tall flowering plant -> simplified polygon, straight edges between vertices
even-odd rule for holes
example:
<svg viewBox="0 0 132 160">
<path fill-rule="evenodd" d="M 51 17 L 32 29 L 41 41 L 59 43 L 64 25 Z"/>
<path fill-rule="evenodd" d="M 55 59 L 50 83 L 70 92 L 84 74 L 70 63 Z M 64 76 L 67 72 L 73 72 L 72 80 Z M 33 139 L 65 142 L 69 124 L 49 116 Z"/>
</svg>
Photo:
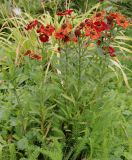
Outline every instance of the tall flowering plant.
<svg viewBox="0 0 132 160">
<path fill-rule="evenodd" d="M 112 160 L 115 153 L 115 148 L 117 148 L 117 144 L 113 144 L 114 139 L 120 147 L 125 146 L 125 152 L 129 150 L 127 146 L 126 139 L 130 140 L 126 130 L 126 125 L 124 125 L 124 118 L 121 114 L 126 100 L 123 101 L 122 107 L 119 107 L 121 99 L 116 95 L 121 92 L 117 89 L 122 83 L 118 84 L 120 76 L 118 76 L 111 62 L 120 68 L 124 77 L 124 73 L 119 64 L 118 57 L 119 53 L 117 48 L 115 48 L 115 36 L 128 27 L 131 23 L 121 13 L 113 12 L 99 11 L 88 17 L 77 19 L 73 9 L 57 12 L 55 18 L 51 20 L 39 19 L 35 19 L 23 25 L 17 26 L 18 23 L 13 23 L 14 27 L 9 39 L 14 34 L 11 42 L 13 45 L 9 45 L 9 50 L 14 46 L 16 55 L 14 64 L 14 56 L 13 61 L 9 60 L 4 69 L 3 75 L 5 82 L 9 82 L 8 88 L 4 98 L 5 103 L 9 100 L 9 107 L 3 107 L 5 111 L 12 112 L 7 116 L 12 118 L 6 122 L 7 133 L 2 132 L 2 137 L 9 142 L 13 143 L 19 158 L 27 157 L 28 160 L 34 158 L 39 159 L 43 158 L 55 160 L 70 159 L 103 159 L 107 159 L 107 154 Z M 119 138 L 120 134 L 123 138 L 124 142 L 120 143 Z M 116 76 L 118 77 L 113 84 L 112 80 Z M 15 41 L 17 35 L 21 36 Z M 13 125 L 9 128 L 8 124 Z M 12 153 L 11 146 L 9 151 Z M 11 94 L 11 98 L 7 97 Z M 123 94 L 122 98 L 125 99 Z M 114 106 L 118 103 L 117 107 Z M 15 32 L 16 30 L 20 32 Z M 125 113 L 130 114 L 125 111 Z"/>
<path fill-rule="evenodd" d="M 82 18 L 80 22 L 77 22 L 74 15 L 74 11 L 73 9 L 69 9 L 61 12 L 57 12 L 58 20 L 62 23 L 59 25 L 55 25 L 59 22 L 54 21 L 54 23 L 50 24 L 51 23 L 42 24 L 42 21 L 40 22 L 36 19 L 32 21 L 24 27 L 27 32 L 27 34 L 32 30 L 34 30 L 39 43 L 43 46 L 42 49 L 42 53 L 38 54 L 31 50 L 30 49 L 22 55 L 27 56 L 31 59 L 35 59 L 39 61 L 42 61 L 43 57 L 43 51 L 45 47 L 48 44 L 59 46 L 54 50 L 58 53 L 55 55 L 62 55 L 62 51 L 65 50 L 65 56 L 66 62 L 68 59 L 68 55 L 66 47 L 67 48 L 72 48 L 73 50 L 78 48 L 78 50 L 75 54 L 79 53 L 79 68 L 80 68 L 80 64 L 81 58 L 84 53 L 80 53 L 80 49 L 81 48 L 85 48 L 81 52 L 86 52 L 92 47 L 92 51 L 93 53 L 96 49 L 99 54 L 100 54 L 105 57 L 109 57 L 109 61 L 112 57 L 117 57 L 118 50 L 113 46 L 117 33 L 120 33 L 121 30 L 125 30 L 126 29 L 130 26 L 130 22 L 125 16 L 120 13 L 116 12 L 108 12 L 103 10 L 101 11 L 95 12 L 94 14 L 87 18 L 88 17 Z M 44 58 L 46 61 L 46 54 Z M 113 59 L 117 61 L 117 58 Z M 79 73 L 80 69 L 78 69 Z M 75 47 L 70 47 L 73 46 Z M 93 56 L 94 58 L 94 53 Z M 52 40 L 52 44 L 51 43 Z"/>
</svg>

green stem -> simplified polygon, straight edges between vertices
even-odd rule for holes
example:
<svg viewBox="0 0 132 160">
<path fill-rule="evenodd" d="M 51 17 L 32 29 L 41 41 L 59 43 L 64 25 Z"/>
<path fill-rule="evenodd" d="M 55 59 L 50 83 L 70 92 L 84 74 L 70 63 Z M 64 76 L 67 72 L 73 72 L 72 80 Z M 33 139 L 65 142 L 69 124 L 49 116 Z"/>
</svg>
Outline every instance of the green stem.
<svg viewBox="0 0 132 160">
<path fill-rule="evenodd" d="M 67 79 L 68 67 L 68 55 L 66 50 L 66 58 L 65 56 L 66 60 L 66 64 L 65 67 L 66 71 L 65 76 L 66 74 L 66 79 L 65 79 L 67 83 Z"/>
<path fill-rule="evenodd" d="M 67 79 L 68 75 L 67 77 L 68 71 L 68 55 L 67 50 L 68 46 L 66 44 L 65 57 L 65 89 L 67 86 Z"/>
<path fill-rule="evenodd" d="M 65 54 L 65 58 L 64 56 L 65 60 L 65 78 L 64 82 L 65 80 L 64 85 L 64 90 L 67 95 L 68 92 L 68 88 L 67 90 L 68 86 L 68 82 L 67 84 L 68 78 L 67 80 L 68 74 L 67 76 L 68 72 L 68 55 L 67 50 L 68 46 L 66 44 Z M 67 104 L 68 103 L 66 99 L 65 100 L 65 106 L 67 110 L 68 113 Z"/>
<path fill-rule="evenodd" d="M 10 81 L 13 86 L 13 92 L 17 101 L 17 102 L 20 108 L 22 106 L 21 103 L 19 96 L 16 89 L 16 85 L 14 84 L 15 82 L 11 80 L 12 81 Z"/>
<path fill-rule="evenodd" d="M 17 102 L 19 106 L 20 108 L 21 106 L 21 104 L 20 99 L 17 93 L 16 88 L 13 88 L 13 91 L 16 98 Z"/>
<path fill-rule="evenodd" d="M 79 44 L 78 57 L 78 94 L 80 92 L 80 88 L 81 76 L 81 45 L 79 40 Z"/>
</svg>

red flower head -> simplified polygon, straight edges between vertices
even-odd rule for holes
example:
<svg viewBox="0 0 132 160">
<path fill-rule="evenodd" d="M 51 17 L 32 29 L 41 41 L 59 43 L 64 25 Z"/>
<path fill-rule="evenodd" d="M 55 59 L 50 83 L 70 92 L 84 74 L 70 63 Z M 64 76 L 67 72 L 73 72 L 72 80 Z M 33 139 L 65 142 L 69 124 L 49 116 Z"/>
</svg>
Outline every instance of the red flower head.
<svg viewBox="0 0 132 160">
<path fill-rule="evenodd" d="M 39 37 L 40 41 L 43 43 L 48 42 L 49 41 L 49 37 L 45 34 L 41 34 Z"/>
<path fill-rule="evenodd" d="M 107 54 L 108 52 L 111 57 L 115 57 L 116 56 L 115 51 L 115 49 L 113 47 L 109 46 L 110 47 L 106 46 L 103 46 L 102 48 Z"/>
<path fill-rule="evenodd" d="M 108 49 L 108 51 L 111 57 L 115 57 L 116 55 L 115 53 L 115 49 L 113 47 L 109 46 Z"/>
<path fill-rule="evenodd" d="M 51 25 L 47 25 L 46 28 L 46 30 L 50 37 L 51 34 L 52 36 L 52 34 L 55 30 L 55 28 Z"/>
<path fill-rule="evenodd" d="M 104 20 L 105 12 L 106 11 L 99 11 L 101 12 L 96 12 L 94 16 L 92 17 L 93 19 L 93 21 L 103 21 Z"/>
<path fill-rule="evenodd" d="M 92 27 L 93 25 L 93 21 L 91 19 L 87 19 L 86 18 L 85 23 L 87 27 Z"/>
<path fill-rule="evenodd" d="M 130 24 L 130 23 L 122 14 L 114 12 L 115 13 L 111 12 L 107 18 L 108 24 L 113 20 L 115 20 L 118 25 L 124 28 L 127 28 Z"/>
<path fill-rule="evenodd" d="M 99 40 L 97 42 L 98 46 L 100 46 L 102 42 L 103 41 Z"/>
<path fill-rule="evenodd" d="M 65 35 L 71 32 L 72 30 L 72 25 L 69 21 L 65 21 L 67 22 L 63 24 L 62 23 L 61 30 L 63 33 Z"/>
<path fill-rule="evenodd" d="M 70 37 L 67 35 L 66 34 L 62 40 L 65 42 L 69 42 L 70 41 Z"/>
<path fill-rule="evenodd" d="M 109 53 L 114 53 L 115 51 L 115 49 L 113 47 L 109 46 L 108 49 Z"/>
<path fill-rule="evenodd" d="M 78 38 L 75 36 L 74 35 L 71 39 L 71 41 L 76 42 L 74 43 L 78 42 Z"/>
<path fill-rule="evenodd" d="M 83 29 L 85 26 L 85 22 L 81 22 L 79 26 L 80 29 Z"/>
<path fill-rule="evenodd" d="M 100 38 L 100 33 L 98 32 L 94 29 L 86 29 L 85 35 L 87 36 L 91 36 L 90 37 L 91 40 L 95 40 Z"/>
<path fill-rule="evenodd" d="M 57 32 L 56 31 L 54 35 L 56 39 L 63 39 L 65 36 L 62 30 L 61 30 Z"/>
<path fill-rule="evenodd" d="M 74 10 L 73 9 L 70 9 L 60 12 L 57 13 L 58 16 L 67 16 L 67 15 L 71 16 L 71 15 Z"/>
<path fill-rule="evenodd" d="M 109 28 L 113 28 L 114 25 L 113 20 L 116 19 L 112 16 L 110 15 L 106 17 L 107 21 L 107 26 L 108 24 Z"/>
<path fill-rule="evenodd" d="M 47 35 L 47 36 L 51 36 L 55 29 L 52 25 L 47 25 L 46 27 L 43 25 L 42 24 L 38 30 L 37 28 L 37 33 L 41 33 Z"/>
<path fill-rule="evenodd" d="M 45 28 L 44 25 L 42 25 L 35 31 L 38 33 L 44 33 L 45 32 Z"/>
<path fill-rule="evenodd" d="M 94 27 L 97 32 L 100 32 L 105 30 L 109 30 L 109 28 L 107 24 L 105 22 L 101 21 L 95 21 L 94 23 Z"/>
<path fill-rule="evenodd" d="M 109 19 L 113 20 L 117 18 L 119 15 L 119 13 L 114 12 L 110 12 L 109 17 L 108 15 Z"/>
<path fill-rule="evenodd" d="M 106 19 L 107 19 L 107 23 L 110 24 L 113 22 L 113 17 L 109 16 L 107 16 Z"/>
<path fill-rule="evenodd" d="M 76 37 L 79 37 L 81 34 L 81 29 L 80 28 L 76 28 L 75 32 L 74 32 Z"/>
<path fill-rule="evenodd" d="M 59 32 L 55 32 L 54 36 L 55 36 L 56 39 L 60 39 L 64 41 L 65 42 L 69 42 L 70 41 L 70 37 L 66 34 L 65 35 L 61 29 Z"/>
<path fill-rule="evenodd" d="M 120 26 L 124 28 L 127 28 L 130 24 L 128 20 L 126 20 L 126 18 L 122 15 L 119 14 L 116 19 L 116 23 Z"/>
<path fill-rule="evenodd" d="M 28 24 L 25 28 L 27 30 L 31 30 L 37 26 L 38 24 L 38 20 L 34 20 Z"/>
<path fill-rule="evenodd" d="M 67 38 L 68 34 L 72 31 L 72 24 L 71 23 L 67 21 L 66 23 L 62 24 L 62 25 L 58 32 L 54 32 L 56 33 L 54 34 L 56 39 L 64 39 L 66 35 Z"/>
<path fill-rule="evenodd" d="M 43 60 L 42 59 L 42 56 L 37 54 L 33 54 L 33 56 L 32 54 L 30 58 L 33 59 L 35 59 L 39 61 Z"/>
<path fill-rule="evenodd" d="M 35 60 L 41 61 L 42 60 L 42 56 L 33 52 L 34 51 L 28 50 L 22 55 L 27 56 L 29 56 L 31 60 L 32 59 L 37 59 Z"/>
<path fill-rule="evenodd" d="M 22 55 L 27 56 L 31 54 L 31 50 L 28 50 Z"/>
</svg>

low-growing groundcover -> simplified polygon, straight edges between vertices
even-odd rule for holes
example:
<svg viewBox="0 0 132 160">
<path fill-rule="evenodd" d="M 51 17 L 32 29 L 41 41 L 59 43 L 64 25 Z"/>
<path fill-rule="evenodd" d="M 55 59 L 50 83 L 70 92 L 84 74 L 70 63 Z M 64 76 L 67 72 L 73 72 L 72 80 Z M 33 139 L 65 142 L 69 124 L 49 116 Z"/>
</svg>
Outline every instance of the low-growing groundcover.
<svg viewBox="0 0 132 160">
<path fill-rule="evenodd" d="M 41 15 L 36 19 L 25 13 L 20 17 L 15 17 L 5 18 L 3 25 L 0 31 L 0 38 L 1 48 L 0 53 L 1 58 L 0 63 L 1 67 L 0 74 L 0 160 L 92 160 L 132 160 L 132 107 L 131 70 L 122 65 L 118 58 L 123 53 L 125 58 L 124 51 L 131 52 L 126 46 L 131 46 L 125 42 L 132 39 L 124 35 L 126 29 L 130 26 L 130 22 L 125 16 L 120 13 L 112 11 L 97 11 L 99 4 L 84 14 L 79 15 L 72 9 L 67 9 L 56 13 L 53 18 L 49 13 Z"/>
</svg>

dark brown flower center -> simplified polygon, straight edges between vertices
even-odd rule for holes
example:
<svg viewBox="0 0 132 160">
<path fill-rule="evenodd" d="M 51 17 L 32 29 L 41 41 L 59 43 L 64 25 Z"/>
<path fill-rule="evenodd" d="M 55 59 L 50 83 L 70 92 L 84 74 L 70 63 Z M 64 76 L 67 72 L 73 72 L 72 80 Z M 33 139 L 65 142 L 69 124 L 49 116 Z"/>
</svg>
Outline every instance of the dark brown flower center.
<svg viewBox="0 0 132 160">
<path fill-rule="evenodd" d="M 68 26 L 67 25 L 66 23 L 61 25 L 63 26 L 60 28 L 64 29 Z"/>
<path fill-rule="evenodd" d="M 120 23 L 125 23 L 125 21 L 126 20 L 122 19 L 121 18 Z"/>
<path fill-rule="evenodd" d="M 99 13 L 96 13 L 96 17 L 100 17 L 101 15 L 100 11 Z"/>
<path fill-rule="evenodd" d="M 101 23 L 97 23 L 96 25 L 97 27 L 101 27 Z"/>
<path fill-rule="evenodd" d="M 96 35 L 95 31 L 91 31 L 90 34 L 94 36 L 95 35 Z"/>
<path fill-rule="evenodd" d="M 83 23 L 82 21 L 80 24 L 80 28 L 81 26 L 83 28 L 85 25 L 84 21 Z"/>
</svg>

